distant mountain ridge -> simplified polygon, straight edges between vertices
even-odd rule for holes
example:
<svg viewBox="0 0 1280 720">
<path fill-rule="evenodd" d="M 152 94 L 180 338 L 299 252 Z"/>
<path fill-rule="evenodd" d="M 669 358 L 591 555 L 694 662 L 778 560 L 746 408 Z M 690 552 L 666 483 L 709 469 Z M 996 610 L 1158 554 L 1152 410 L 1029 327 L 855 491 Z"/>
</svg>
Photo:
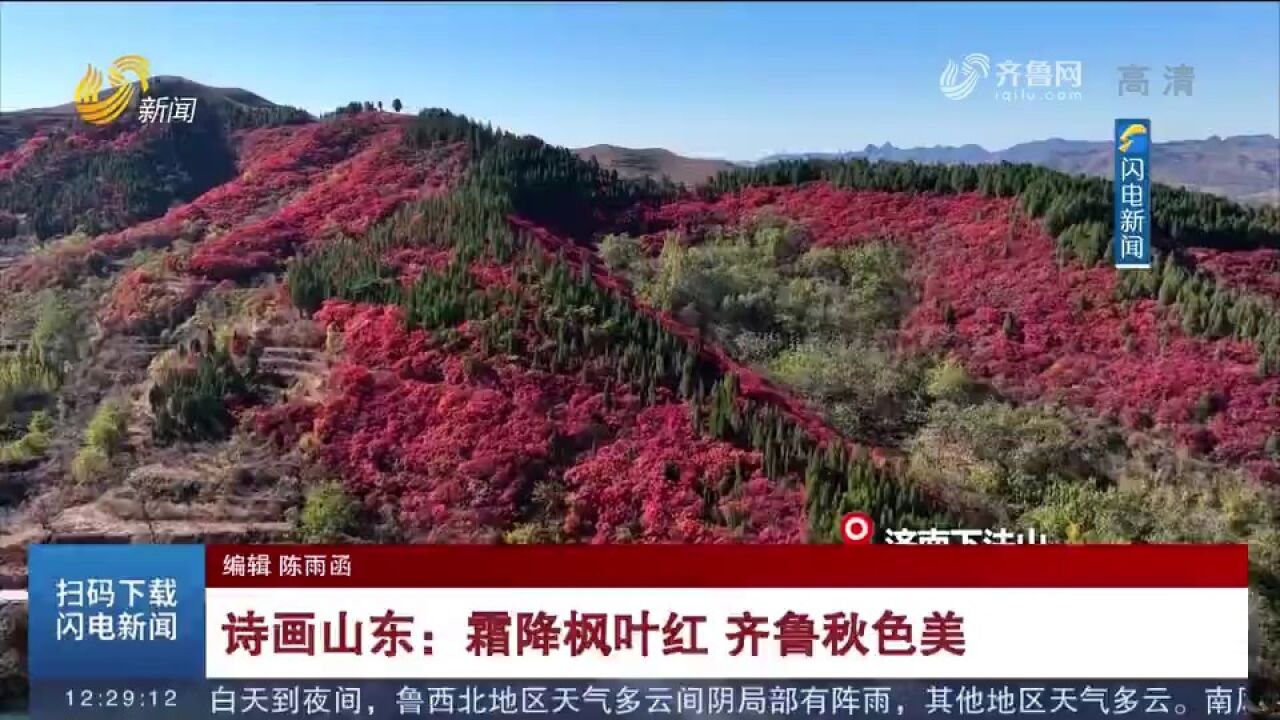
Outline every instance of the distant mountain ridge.
<svg viewBox="0 0 1280 720">
<path fill-rule="evenodd" d="M 1152 165 L 1154 178 L 1159 182 L 1226 196 L 1244 202 L 1280 202 L 1280 138 L 1267 134 L 1156 143 L 1153 150 Z M 1051 138 L 1046 140 L 1022 143 L 1000 151 L 990 151 L 978 145 L 899 148 L 887 143 L 879 146 L 867 145 L 863 150 L 840 153 L 802 153 L 770 155 L 758 163 L 790 159 L 846 159 L 863 158 L 867 160 L 950 164 L 957 163 L 980 164 L 1004 162 L 1029 163 L 1069 173 L 1110 177 L 1113 163 L 1111 143 L 1103 141 L 1079 141 Z"/>
<path fill-rule="evenodd" d="M 622 176 L 664 176 L 693 186 L 723 170 L 789 159 L 862 159 L 882 161 L 953 164 L 1028 163 L 1068 173 L 1110 177 L 1113 163 L 1111 143 L 1103 141 L 1081 141 L 1052 138 L 1024 143 L 997 152 L 975 145 L 899 148 L 889 143 L 865 146 L 864 150 L 834 153 L 793 153 L 769 155 L 756 162 L 732 162 L 724 160 L 686 157 L 661 148 L 634 149 L 610 145 L 599 145 L 573 150 L 584 159 L 595 157 L 602 166 L 616 169 Z M 1280 139 L 1273 135 L 1261 134 L 1156 143 L 1153 152 L 1153 178 L 1162 183 L 1225 196 L 1244 203 L 1280 203 Z"/>
<path fill-rule="evenodd" d="M 735 164 L 725 160 L 684 157 L 662 148 L 635 149 L 605 144 L 598 145 L 572 150 L 583 160 L 594 158 L 604 167 L 616 170 L 623 177 L 651 176 L 659 178 L 665 175 L 673 181 L 693 185 L 700 183 L 722 171 L 734 169 Z"/>
</svg>

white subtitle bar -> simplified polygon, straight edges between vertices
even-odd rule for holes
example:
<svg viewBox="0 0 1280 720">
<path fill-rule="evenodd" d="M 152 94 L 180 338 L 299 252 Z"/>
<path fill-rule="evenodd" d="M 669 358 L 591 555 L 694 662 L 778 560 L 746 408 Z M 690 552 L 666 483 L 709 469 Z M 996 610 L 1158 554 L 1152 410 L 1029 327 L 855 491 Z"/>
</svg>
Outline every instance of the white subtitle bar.
<svg viewBox="0 0 1280 720">
<path fill-rule="evenodd" d="M 1020 588 L 844 589 L 818 588 L 770 589 L 242 589 L 214 588 L 207 591 L 207 674 L 212 678 L 710 678 L 967 678 L 971 679 L 1246 678 L 1248 658 L 1247 589 Z M 664 653 L 673 619 L 704 616 L 696 631 L 700 654 Z M 565 624 L 573 614 L 606 614 L 594 643 L 580 624 L 572 641 Z M 690 647 L 688 622 L 674 631 L 678 647 Z M 653 627 L 647 634 L 635 632 L 645 610 Z M 763 620 L 744 634 L 742 620 L 746 615 Z M 545 656 L 538 648 L 551 634 L 557 639 Z M 648 655 L 641 654 L 641 636 L 648 638 Z M 478 624 L 472 613 L 490 613 Z"/>
</svg>

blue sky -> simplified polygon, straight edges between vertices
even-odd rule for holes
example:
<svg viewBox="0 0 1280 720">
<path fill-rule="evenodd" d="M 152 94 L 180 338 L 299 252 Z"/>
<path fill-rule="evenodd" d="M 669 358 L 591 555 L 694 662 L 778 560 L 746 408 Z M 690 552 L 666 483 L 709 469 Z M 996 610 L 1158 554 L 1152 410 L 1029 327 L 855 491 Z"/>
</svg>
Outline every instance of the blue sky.
<svg viewBox="0 0 1280 720">
<path fill-rule="evenodd" d="M 900 146 L 977 143 L 991 149 L 1047 137 L 1105 139 L 1116 116 L 1151 116 L 1156 141 L 1280 131 L 1280 3 L 863 4 L 411 4 L 407 3 L 277 4 L 37 4 L 0 2 L 0 110 L 67 103 L 87 63 L 103 69 L 123 53 L 146 55 L 155 74 L 179 74 L 210 85 L 245 87 L 269 99 L 319 112 L 353 99 L 402 99 L 410 109 L 439 105 L 571 147 L 605 142 L 634 147 L 663 146 L 686 154 L 750 160 L 774 152 L 847 150 L 888 141 Z M 998 100 L 995 70 L 963 101 L 944 98 L 938 81 L 946 62 L 979 51 L 993 61 L 1082 61 L 1084 69 L 1080 100 Z M 1150 96 L 1118 96 L 1118 65 L 1149 65 Z M 1164 66 L 1183 64 L 1196 68 L 1192 97 L 1164 97 Z"/>
</svg>

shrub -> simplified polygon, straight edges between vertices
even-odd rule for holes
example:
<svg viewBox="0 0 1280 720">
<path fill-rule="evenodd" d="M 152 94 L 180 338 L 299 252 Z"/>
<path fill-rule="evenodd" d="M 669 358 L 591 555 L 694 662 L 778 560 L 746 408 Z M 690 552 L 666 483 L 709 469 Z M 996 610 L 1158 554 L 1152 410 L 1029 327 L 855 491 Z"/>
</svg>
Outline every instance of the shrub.
<svg viewBox="0 0 1280 720">
<path fill-rule="evenodd" d="M 972 381 L 962 365 L 956 359 L 948 358 L 930 368 L 927 373 L 925 387 L 926 393 L 935 400 L 942 400 L 959 401 L 967 397 L 972 389 Z"/>
<path fill-rule="evenodd" d="M 770 376 L 796 390 L 825 410 L 839 430 L 852 437 L 867 438 L 871 437 L 884 438 L 897 435 L 920 419 L 923 407 L 918 391 L 920 380 L 917 363 L 871 344 L 855 340 L 844 341 L 828 339 L 807 341 L 778 354 L 767 365 Z"/>
<path fill-rule="evenodd" d="M 933 484 L 965 489 L 984 497 L 986 504 L 1009 509 L 1013 518 L 1042 503 L 1048 488 L 1061 481 L 1072 481 L 1087 486 L 1092 478 L 1103 476 L 1095 467 L 1108 446 L 1109 438 L 1100 433 L 1083 431 L 1079 423 L 1034 406 L 1018 407 L 996 402 L 965 406 L 941 400 L 930 408 L 928 422 L 908 444 L 912 474 Z"/>
<path fill-rule="evenodd" d="M 148 367 L 148 377 L 151 382 L 158 385 L 168 382 L 173 376 L 183 371 L 187 366 L 187 362 L 179 348 L 168 348 L 157 354 Z"/>
<path fill-rule="evenodd" d="M 71 474 L 76 483 L 86 484 L 98 479 L 110 470 L 111 464 L 108 454 L 100 448 L 93 445 L 85 445 L 76 453 L 71 466 Z"/>
<path fill-rule="evenodd" d="M 564 542 L 564 535 L 560 528 L 550 526 L 540 523 L 519 523 L 503 535 L 503 542 L 510 545 L 531 544 L 559 544 Z"/>
<path fill-rule="evenodd" d="M 1064 230 L 1058 237 L 1060 246 L 1066 249 L 1077 258 L 1087 267 L 1095 265 L 1105 257 L 1107 251 L 1109 238 L 1107 226 L 1102 222 L 1090 221 L 1072 225 Z"/>
<path fill-rule="evenodd" d="M 155 417 L 154 436 L 159 442 L 213 440 L 225 439 L 236 424 L 229 404 L 235 402 L 251 402 L 254 398 L 255 378 L 240 371 L 225 350 L 197 354 L 194 368 L 180 368 L 165 377 L 152 388 L 149 399 Z"/>
<path fill-rule="evenodd" d="M 36 411 L 29 420 L 28 431 L 30 433 L 47 437 L 55 427 L 53 420 L 47 412 L 43 411 Z"/>
<path fill-rule="evenodd" d="M 354 529 L 357 515 L 357 506 L 338 483 L 327 483 L 313 488 L 307 492 L 299 519 L 299 532 L 305 542 L 312 543 L 334 543 Z"/>
<path fill-rule="evenodd" d="M 36 326 L 31 333 L 31 353 L 39 361 L 53 368 L 60 368 L 66 363 L 75 363 L 81 354 L 81 344 L 83 336 L 76 311 L 64 298 L 54 293 L 47 293 L 42 301 L 36 317 Z"/>
<path fill-rule="evenodd" d="M 631 270 L 636 263 L 644 258 L 644 248 L 638 240 L 624 235 L 609 234 L 600 240 L 599 251 L 602 258 L 612 271 L 625 273 Z"/>
<path fill-rule="evenodd" d="M 127 413 L 118 400 L 109 400 L 102 403 L 95 412 L 86 430 L 85 439 L 86 445 L 100 451 L 106 458 L 121 450 L 125 438 L 127 418 Z"/>
<path fill-rule="evenodd" d="M 841 266 L 844 271 L 850 295 L 848 306 L 863 309 L 863 319 L 870 331 L 895 327 L 910 303 L 911 291 L 906 272 L 908 261 L 905 250 L 901 245 L 888 241 L 863 242 L 851 248 L 840 251 Z"/>
<path fill-rule="evenodd" d="M 51 441 L 50 435 L 54 428 L 54 423 L 48 414 L 42 410 L 33 413 L 28 423 L 26 433 L 19 439 L 0 447 L 0 462 L 22 462 L 42 457 L 48 451 Z"/>
<path fill-rule="evenodd" d="M 0 355 L 0 418 L 6 414 L 14 400 L 25 395 L 36 395 L 53 393 L 60 386 L 61 378 L 57 371 L 27 355 Z"/>
<path fill-rule="evenodd" d="M 808 247 L 808 234 L 800 226 L 761 215 L 729 231 L 713 230 L 699 243 L 669 232 L 658 258 L 644 258 L 640 241 L 625 237 L 606 237 L 601 249 L 611 267 L 624 273 L 649 302 L 675 313 L 685 323 L 706 327 L 736 358 L 766 371 L 820 406 L 839 430 L 856 437 L 896 437 L 915 422 L 921 406 L 919 366 L 898 354 L 887 341 L 912 300 L 903 251 L 892 242 L 868 239 L 850 247 Z"/>
</svg>

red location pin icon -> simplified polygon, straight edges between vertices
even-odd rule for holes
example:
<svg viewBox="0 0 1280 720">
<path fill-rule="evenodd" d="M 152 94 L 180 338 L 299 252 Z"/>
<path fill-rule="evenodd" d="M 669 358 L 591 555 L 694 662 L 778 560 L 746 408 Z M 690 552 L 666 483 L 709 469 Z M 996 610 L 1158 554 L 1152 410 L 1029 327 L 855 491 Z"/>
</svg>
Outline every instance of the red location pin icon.
<svg viewBox="0 0 1280 720">
<path fill-rule="evenodd" d="M 841 523 L 841 535 L 844 543 L 851 545 L 863 545 L 872 543 L 874 533 L 874 522 L 868 514 L 861 512 L 852 512 L 843 516 Z"/>
</svg>

